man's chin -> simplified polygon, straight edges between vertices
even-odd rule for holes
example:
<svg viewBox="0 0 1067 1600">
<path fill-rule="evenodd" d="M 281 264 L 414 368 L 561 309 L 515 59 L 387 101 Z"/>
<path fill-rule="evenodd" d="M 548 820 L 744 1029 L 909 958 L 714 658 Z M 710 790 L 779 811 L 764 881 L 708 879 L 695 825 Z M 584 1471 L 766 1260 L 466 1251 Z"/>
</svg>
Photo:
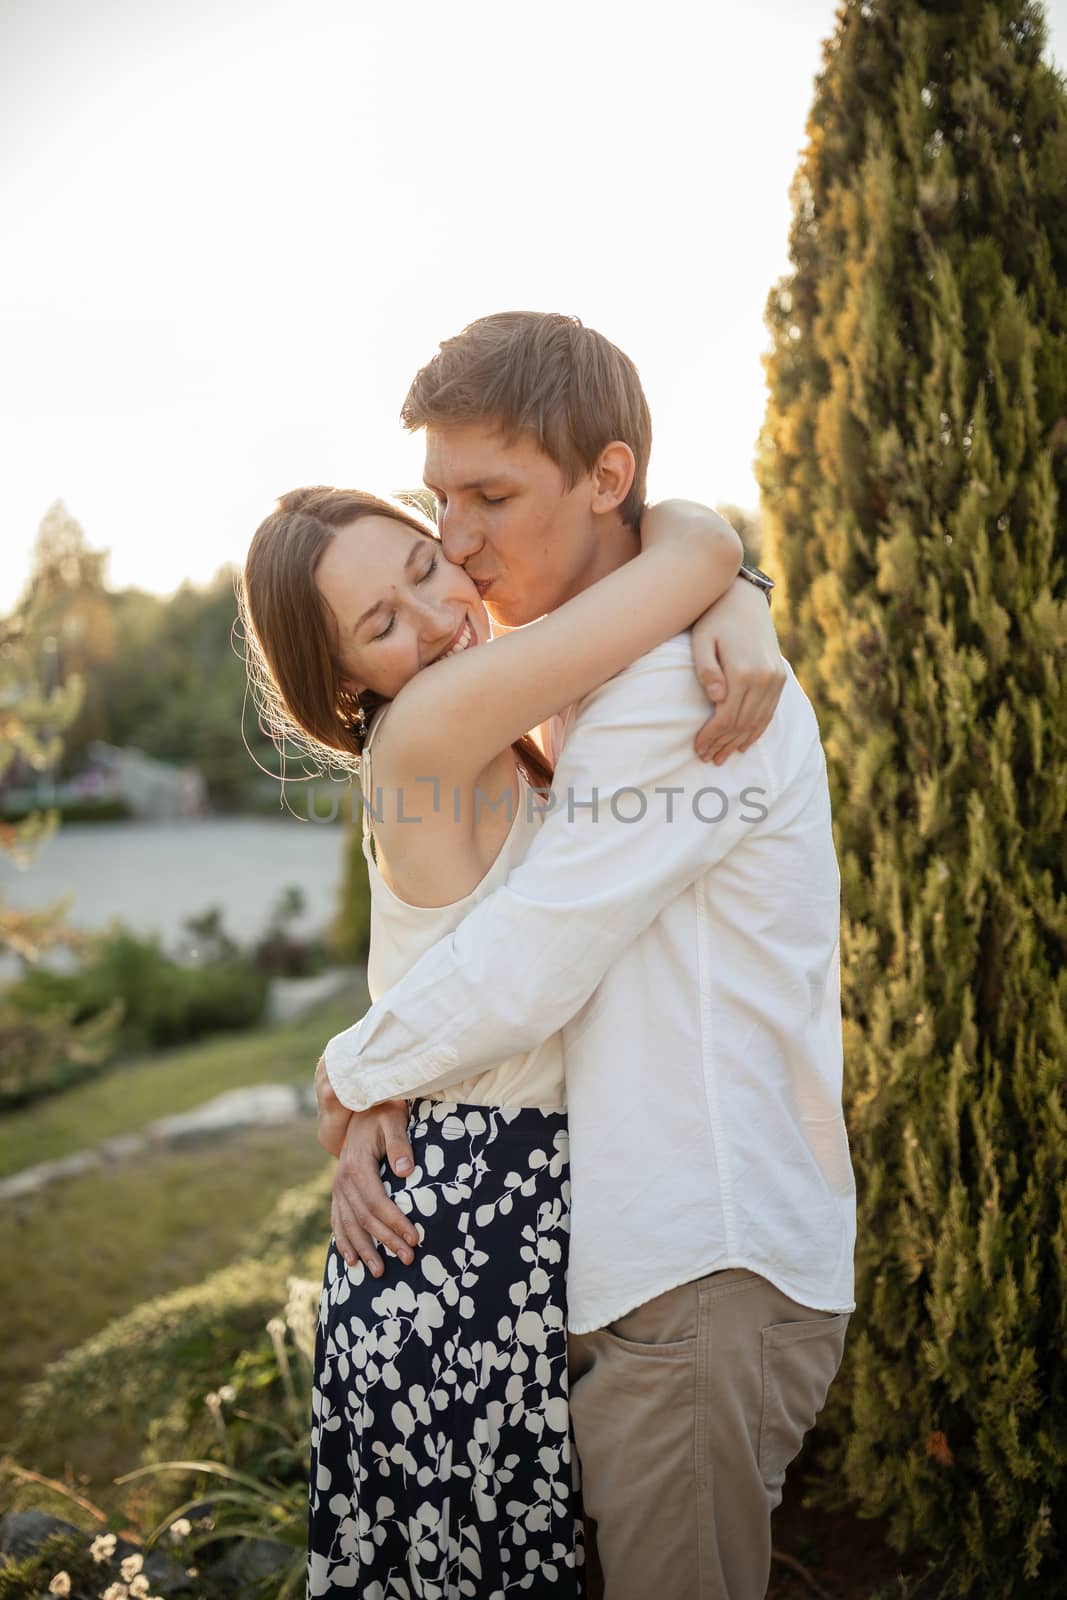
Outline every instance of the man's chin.
<svg viewBox="0 0 1067 1600">
<path fill-rule="evenodd" d="M 493 624 L 495 630 L 509 630 L 523 626 L 536 619 L 544 613 L 540 610 L 512 601 L 505 597 L 498 600 L 490 595 L 484 602 Z"/>
</svg>

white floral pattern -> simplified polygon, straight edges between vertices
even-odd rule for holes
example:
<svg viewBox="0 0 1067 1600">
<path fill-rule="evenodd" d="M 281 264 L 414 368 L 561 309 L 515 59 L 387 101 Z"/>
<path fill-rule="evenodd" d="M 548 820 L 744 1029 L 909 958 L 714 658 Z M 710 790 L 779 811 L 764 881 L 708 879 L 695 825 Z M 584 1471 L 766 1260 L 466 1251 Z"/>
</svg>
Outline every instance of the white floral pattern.
<svg viewBox="0 0 1067 1600">
<path fill-rule="evenodd" d="M 426 1099 L 415 1104 L 410 1131 L 417 1167 L 405 1182 L 382 1173 L 398 1207 L 413 1218 L 421 1241 L 411 1268 L 387 1256 L 385 1276 L 375 1281 L 360 1264 L 350 1270 L 331 1240 L 320 1303 L 314 1379 L 307 1594 L 310 1600 L 343 1592 L 375 1600 L 502 1600 L 514 1594 L 581 1596 L 581 1524 L 567 1397 L 565 1293 L 569 1215 L 568 1145 L 565 1114 L 535 1109 L 461 1105 Z"/>
</svg>

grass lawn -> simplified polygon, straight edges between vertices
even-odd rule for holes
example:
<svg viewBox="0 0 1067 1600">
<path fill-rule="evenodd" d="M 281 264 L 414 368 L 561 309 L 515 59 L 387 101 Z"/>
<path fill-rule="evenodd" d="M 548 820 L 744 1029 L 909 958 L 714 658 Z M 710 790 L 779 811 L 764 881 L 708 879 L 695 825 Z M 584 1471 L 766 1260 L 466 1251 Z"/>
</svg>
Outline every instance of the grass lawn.
<svg viewBox="0 0 1067 1600">
<path fill-rule="evenodd" d="M 188 1110 L 226 1090 L 263 1083 L 309 1081 L 326 1040 L 361 1015 L 368 1003 L 361 975 L 353 974 L 351 997 L 340 997 L 296 1022 L 239 1033 L 216 1035 L 206 1041 L 128 1060 L 91 1081 L 7 1115 L 0 1122 L 0 1176 L 92 1146 L 113 1135 L 137 1131 L 156 1118 Z"/>
<path fill-rule="evenodd" d="M 16 1396 L 52 1360 L 146 1298 L 189 1284 L 255 1249 L 255 1231 L 282 1192 L 312 1176 L 325 1160 L 311 1118 L 282 1128 L 257 1130 L 192 1150 L 159 1153 L 55 1183 L 38 1194 L 0 1207 L 0 1280 L 4 1285 L 4 1359 L 0 1366 L 0 1443 L 11 1438 Z M 100 1078 L 6 1117 L 0 1127 L 0 1175 L 87 1147 L 109 1136 L 139 1129 L 157 1116 L 187 1110 L 227 1089 L 266 1082 L 297 1082 L 309 1078 L 325 1041 L 365 1009 L 361 980 L 354 978 L 352 999 L 337 999 L 296 1022 L 208 1040 L 118 1066 Z"/>
<path fill-rule="evenodd" d="M 308 1179 L 329 1159 L 317 1144 L 312 1118 L 285 1127 L 257 1130 L 193 1151 L 147 1157 L 50 1186 L 42 1193 L 6 1207 L 0 1242 L 0 1280 L 5 1284 L 4 1359 L 0 1366 L 0 1441 L 11 1441 L 17 1394 L 48 1363 L 142 1301 L 189 1284 L 255 1250 L 256 1231 L 284 1190 Z"/>
</svg>

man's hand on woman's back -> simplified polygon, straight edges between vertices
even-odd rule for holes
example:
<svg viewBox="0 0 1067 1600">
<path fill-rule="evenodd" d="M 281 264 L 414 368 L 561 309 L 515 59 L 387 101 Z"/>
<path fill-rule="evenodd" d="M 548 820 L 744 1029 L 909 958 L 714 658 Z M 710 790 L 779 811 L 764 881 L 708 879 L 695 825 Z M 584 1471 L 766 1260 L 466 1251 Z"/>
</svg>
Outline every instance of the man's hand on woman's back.
<svg viewBox="0 0 1067 1600">
<path fill-rule="evenodd" d="M 339 1249 L 350 1267 L 361 1259 L 374 1278 L 381 1276 L 384 1269 L 377 1245 L 385 1248 L 409 1265 L 419 1238 L 410 1219 L 389 1199 L 380 1175 L 381 1161 L 387 1160 L 394 1175 L 403 1179 L 413 1171 L 414 1163 L 408 1133 L 407 1103 L 403 1100 L 386 1101 L 365 1112 L 353 1112 L 339 1101 L 330 1084 L 323 1056 L 316 1067 L 315 1086 L 318 1105 L 318 1142 L 339 1160 L 332 1191 L 331 1226 Z"/>
</svg>

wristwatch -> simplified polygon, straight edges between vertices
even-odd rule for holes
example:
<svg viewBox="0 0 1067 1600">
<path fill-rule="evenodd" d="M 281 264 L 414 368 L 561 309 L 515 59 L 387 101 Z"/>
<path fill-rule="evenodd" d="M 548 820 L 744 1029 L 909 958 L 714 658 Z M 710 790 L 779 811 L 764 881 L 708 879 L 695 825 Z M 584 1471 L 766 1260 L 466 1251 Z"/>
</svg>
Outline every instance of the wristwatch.
<svg viewBox="0 0 1067 1600">
<path fill-rule="evenodd" d="M 762 591 L 767 598 L 768 606 L 771 602 L 771 592 L 775 586 L 774 580 L 767 574 L 757 567 L 742 564 L 739 569 L 738 575 L 754 585 Z"/>
</svg>

